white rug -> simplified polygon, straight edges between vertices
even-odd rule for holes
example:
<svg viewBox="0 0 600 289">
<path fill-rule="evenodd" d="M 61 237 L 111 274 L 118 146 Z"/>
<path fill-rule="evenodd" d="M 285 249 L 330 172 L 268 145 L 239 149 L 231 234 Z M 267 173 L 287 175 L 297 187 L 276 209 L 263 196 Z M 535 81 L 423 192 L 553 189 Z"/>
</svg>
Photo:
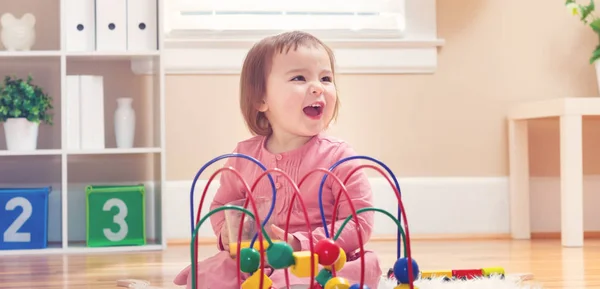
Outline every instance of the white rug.
<svg viewBox="0 0 600 289">
<path fill-rule="evenodd" d="M 437 278 L 429 280 L 418 280 L 414 282 L 415 289 L 439 289 L 437 288 L 446 289 L 539 289 L 543 288 L 541 285 L 531 281 L 522 282 L 518 277 L 511 277 L 510 274 L 507 278 L 493 277 L 468 280 L 444 281 L 443 278 Z M 396 280 L 391 280 L 386 278 L 380 281 L 378 289 L 394 289 L 397 285 Z"/>
</svg>

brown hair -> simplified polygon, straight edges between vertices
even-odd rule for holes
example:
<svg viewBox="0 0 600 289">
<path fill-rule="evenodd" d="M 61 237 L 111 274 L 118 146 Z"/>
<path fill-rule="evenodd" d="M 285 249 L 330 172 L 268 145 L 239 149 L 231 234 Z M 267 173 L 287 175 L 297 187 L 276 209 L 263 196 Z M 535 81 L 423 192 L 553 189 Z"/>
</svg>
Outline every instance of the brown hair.
<svg viewBox="0 0 600 289">
<path fill-rule="evenodd" d="M 266 136 L 271 134 L 272 130 L 264 113 L 257 110 L 257 106 L 261 103 L 266 92 L 268 74 L 270 73 L 272 61 L 276 53 L 286 53 L 291 49 L 295 50 L 302 45 L 309 45 L 320 46 L 325 49 L 329 56 L 333 75 L 335 76 L 335 61 L 333 51 L 319 39 L 308 33 L 299 31 L 292 31 L 268 37 L 263 39 L 252 47 L 247 54 L 242 68 L 240 82 L 240 108 L 245 121 L 248 128 L 253 135 L 259 135 Z M 337 118 L 339 103 L 339 99 L 335 105 L 334 112 L 332 120 Z"/>
</svg>

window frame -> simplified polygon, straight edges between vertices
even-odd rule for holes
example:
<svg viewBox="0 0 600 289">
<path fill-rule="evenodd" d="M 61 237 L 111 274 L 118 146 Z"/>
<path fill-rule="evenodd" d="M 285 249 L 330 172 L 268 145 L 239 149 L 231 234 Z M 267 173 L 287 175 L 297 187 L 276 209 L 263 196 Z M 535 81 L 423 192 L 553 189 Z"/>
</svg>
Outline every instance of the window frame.
<svg viewBox="0 0 600 289">
<path fill-rule="evenodd" d="M 390 37 L 389 35 L 373 33 L 341 33 L 334 31 L 321 31 L 316 33 L 323 41 L 332 47 L 336 56 L 337 74 L 396 74 L 411 73 L 426 74 L 435 73 L 437 66 L 438 48 L 444 45 L 445 41 L 437 37 L 436 8 L 436 0 L 406 0 L 406 10 L 405 30 L 402 37 Z M 164 39 L 164 66 L 167 74 L 239 74 L 245 56 L 249 48 L 257 41 L 265 36 L 279 31 L 270 31 L 242 34 L 232 31 L 224 33 L 201 34 L 201 39 L 197 31 L 172 29 L 170 23 L 177 11 L 169 11 L 169 5 L 165 4 Z"/>
</svg>

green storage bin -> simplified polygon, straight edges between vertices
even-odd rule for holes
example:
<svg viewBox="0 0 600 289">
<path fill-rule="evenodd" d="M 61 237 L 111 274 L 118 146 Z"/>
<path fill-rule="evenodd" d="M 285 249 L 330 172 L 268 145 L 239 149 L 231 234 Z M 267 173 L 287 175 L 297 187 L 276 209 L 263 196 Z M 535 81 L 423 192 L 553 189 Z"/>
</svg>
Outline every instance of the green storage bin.
<svg viewBox="0 0 600 289">
<path fill-rule="evenodd" d="M 86 186 L 86 239 L 88 247 L 99 247 L 133 245 L 146 245 L 145 214 L 145 189 L 143 185 L 123 185 L 117 186 L 95 185 Z"/>
</svg>

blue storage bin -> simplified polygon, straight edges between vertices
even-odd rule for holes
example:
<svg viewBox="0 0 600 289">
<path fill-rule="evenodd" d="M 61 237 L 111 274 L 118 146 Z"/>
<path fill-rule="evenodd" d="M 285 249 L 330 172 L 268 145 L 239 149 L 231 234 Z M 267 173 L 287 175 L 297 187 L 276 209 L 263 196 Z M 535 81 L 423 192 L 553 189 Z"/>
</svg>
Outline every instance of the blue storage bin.
<svg viewBox="0 0 600 289">
<path fill-rule="evenodd" d="M 48 199 L 51 191 L 51 187 L 43 187 L 39 188 L 0 188 L 0 250 L 33 249 L 42 249 L 47 247 L 48 225 Z"/>
</svg>

